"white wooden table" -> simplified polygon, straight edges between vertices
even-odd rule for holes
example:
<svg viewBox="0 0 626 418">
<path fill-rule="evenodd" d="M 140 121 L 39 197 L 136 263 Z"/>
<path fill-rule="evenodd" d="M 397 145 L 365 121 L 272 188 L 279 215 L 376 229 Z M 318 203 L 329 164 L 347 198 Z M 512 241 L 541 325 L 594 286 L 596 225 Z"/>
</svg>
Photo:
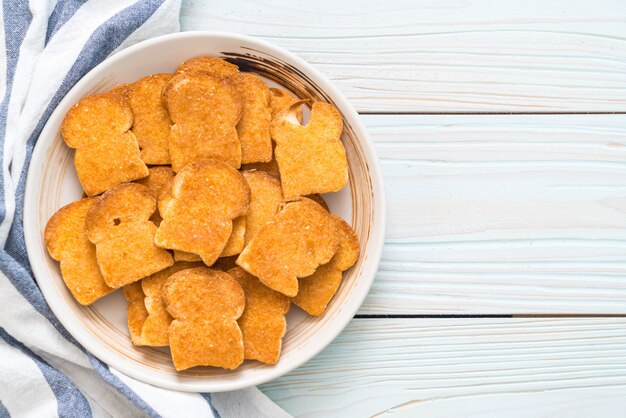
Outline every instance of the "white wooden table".
<svg viewBox="0 0 626 418">
<path fill-rule="evenodd" d="M 626 1 L 531 1 L 515 2 L 467 0 L 398 1 L 260 1 L 184 0 L 180 19 L 183 30 L 206 29 L 238 32 L 269 40 L 303 57 L 333 80 L 361 113 L 376 143 L 385 178 L 388 197 L 388 234 L 380 271 L 367 301 L 345 332 L 319 356 L 291 374 L 261 387 L 264 393 L 296 416 L 536 417 L 626 417 Z"/>
</svg>

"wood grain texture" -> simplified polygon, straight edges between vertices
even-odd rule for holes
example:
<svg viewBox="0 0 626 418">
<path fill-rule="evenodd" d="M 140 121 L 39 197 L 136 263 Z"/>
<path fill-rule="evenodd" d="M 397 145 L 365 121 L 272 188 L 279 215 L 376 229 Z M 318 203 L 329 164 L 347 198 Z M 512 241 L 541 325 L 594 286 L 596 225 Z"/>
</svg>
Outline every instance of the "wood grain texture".
<svg viewBox="0 0 626 418">
<path fill-rule="evenodd" d="M 493 0 L 435 0 L 415 2 L 410 0 L 371 2 L 356 0 L 337 2 L 295 2 L 287 0 L 268 2 L 238 0 L 232 1 L 184 0 L 181 12 L 182 30 L 213 30 L 237 32 L 265 39 L 294 52 L 315 66 L 336 83 L 360 112 L 525 112 L 626 111 L 626 1 L 604 0 L 589 2 L 553 2 L 538 0 L 516 3 Z"/>
<path fill-rule="evenodd" d="M 300 417 L 348 416 L 353 417 L 477 417 L 622 417 L 626 388 L 626 319 L 431 319 L 354 320 L 332 345 L 304 366 L 260 388 L 288 412 Z"/>
<path fill-rule="evenodd" d="M 406 116 L 364 116 L 365 121 L 374 140 L 382 166 L 387 192 L 387 238 L 380 269 L 369 296 L 361 309 L 360 314 L 488 314 L 537 313 L 626 313 L 626 115 L 520 115 L 460 116 L 410 115 Z"/>
</svg>

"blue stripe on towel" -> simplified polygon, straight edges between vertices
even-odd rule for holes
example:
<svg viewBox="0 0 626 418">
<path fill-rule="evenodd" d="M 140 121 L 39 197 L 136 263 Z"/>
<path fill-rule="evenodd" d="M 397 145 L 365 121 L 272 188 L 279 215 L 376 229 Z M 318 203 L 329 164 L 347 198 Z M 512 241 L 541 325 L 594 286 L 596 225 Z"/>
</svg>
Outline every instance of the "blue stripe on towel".
<svg viewBox="0 0 626 418">
<path fill-rule="evenodd" d="M 210 393 L 201 393 L 202 397 L 206 400 L 210 407 L 213 414 L 215 418 L 221 418 L 221 416 L 217 410 L 214 406 L 212 401 L 212 397 Z"/>
<path fill-rule="evenodd" d="M 29 9 L 27 2 L 21 1 L 4 0 L 3 5 L 6 57 L 6 77 L 5 84 L 6 88 L 5 95 L 0 106 L 0 144 L 4 145 L 6 137 L 7 120 L 10 97 L 12 89 L 15 70 L 19 57 L 21 46 L 29 26 L 32 20 L 32 15 Z M 0 223 L 6 218 L 6 204 L 4 200 L 5 193 L 4 186 L 5 182 L 3 169 L 0 169 Z M 3 155 L 0 153 L 0 168 L 2 166 Z"/>
<path fill-rule="evenodd" d="M 26 155 L 23 168 L 17 185 L 14 220 L 9 233 L 6 250 L 12 257 L 30 271 L 24 240 L 23 219 L 24 192 L 27 172 L 35 143 L 48 119 L 60 101 L 77 82 L 88 72 L 101 62 L 137 29 L 151 17 L 162 4 L 164 0 L 141 0 L 116 14 L 96 29 L 87 42 L 44 112 L 35 129 L 31 134 L 26 145 Z"/>
<path fill-rule="evenodd" d="M 63 0 L 57 2 L 52 12 L 49 17 L 46 35 L 45 44 L 46 46 L 49 41 L 60 28 L 70 19 L 87 0 Z"/>
<path fill-rule="evenodd" d="M 91 364 L 95 371 L 99 374 L 101 378 L 114 388 L 121 394 L 140 408 L 151 417 L 156 418 L 160 418 L 159 414 L 130 388 L 116 376 L 110 372 L 109 367 L 92 355 L 88 354 Z"/>
<path fill-rule="evenodd" d="M 73 382 L 60 372 L 52 367 L 39 356 L 33 352 L 6 332 L 4 328 L 0 327 L 0 337 L 8 344 L 30 357 L 40 370 L 48 383 L 57 400 L 58 416 L 63 417 L 74 418 L 91 417 L 92 415 L 90 406 L 87 400 L 79 389 L 75 386 Z"/>
<path fill-rule="evenodd" d="M 11 418 L 11 417 L 8 411 L 0 399 L 0 418 Z"/>
</svg>

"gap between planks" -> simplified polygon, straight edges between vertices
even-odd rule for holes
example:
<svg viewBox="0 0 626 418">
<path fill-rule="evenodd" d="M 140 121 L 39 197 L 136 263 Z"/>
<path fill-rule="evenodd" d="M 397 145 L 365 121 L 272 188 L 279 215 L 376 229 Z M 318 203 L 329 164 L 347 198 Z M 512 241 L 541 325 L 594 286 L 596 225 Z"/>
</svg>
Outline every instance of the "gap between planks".
<svg viewBox="0 0 626 418">
<path fill-rule="evenodd" d="M 514 318 L 518 319 L 523 318 L 626 318 L 626 314 L 581 314 L 573 313 L 551 314 L 552 313 L 542 314 L 537 314 L 456 314 L 452 315 L 446 314 L 439 315 L 417 314 L 356 314 L 353 319 L 482 319 L 497 319 Z"/>
<path fill-rule="evenodd" d="M 504 112 L 416 112 L 410 111 L 406 112 L 398 111 L 359 111 L 358 115 L 391 116 L 421 116 L 441 116 L 439 115 L 460 116 L 466 115 L 473 116 L 496 116 L 500 115 L 504 116 L 527 115 L 540 115 L 538 116 L 549 115 L 626 115 L 626 112 L 618 111 L 614 112 L 600 111 L 587 111 L 565 112 L 522 112 L 518 111 Z"/>
</svg>

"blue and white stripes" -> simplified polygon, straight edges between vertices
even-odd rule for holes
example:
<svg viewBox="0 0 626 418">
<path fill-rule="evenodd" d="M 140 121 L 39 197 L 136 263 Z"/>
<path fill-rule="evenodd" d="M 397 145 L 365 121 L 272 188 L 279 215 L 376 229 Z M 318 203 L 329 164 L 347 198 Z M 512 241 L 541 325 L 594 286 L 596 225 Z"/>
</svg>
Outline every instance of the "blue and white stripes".
<svg viewBox="0 0 626 418">
<path fill-rule="evenodd" d="M 285 415 L 256 389 L 213 395 L 175 392 L 154 387 L 132 379 L 108 367 L 83 349 L 63 328 L 48 307 L 33 279 L 26 253 L 23 232 L 23 201 L 26 176 L 33 147 L 50 114 L 73 85 L 91 69 L 115 51 L 147 38 L 177 31 L 180 0 L 30 0 L 4 0 L 0 12 L 3 26 L 0 32 L 0 85 L 0 245 L 0 324 L 0 416 L 77 417 L 192 416 L 196 417 Z"/>
</svg>

